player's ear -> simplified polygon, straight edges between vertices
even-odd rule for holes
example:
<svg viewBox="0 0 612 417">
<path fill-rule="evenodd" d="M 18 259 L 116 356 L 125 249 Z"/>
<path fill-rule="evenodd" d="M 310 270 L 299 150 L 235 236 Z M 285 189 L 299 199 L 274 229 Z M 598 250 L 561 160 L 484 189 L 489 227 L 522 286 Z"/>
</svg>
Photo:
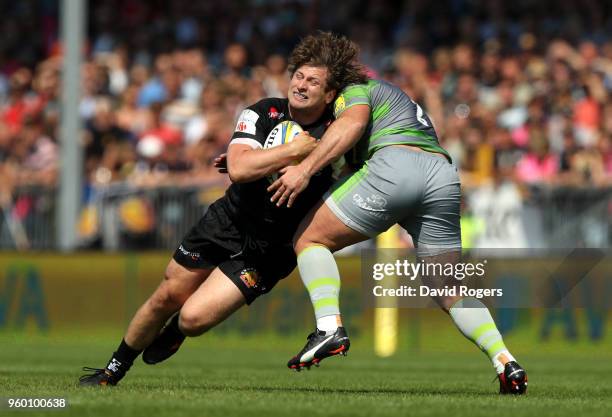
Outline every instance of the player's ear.
<svg viewBox="0 0 612 417">
<path fill-rule="evenodd" d="M 336 97 L 336 90 L 330 90 L 325 93 L 325 103 L 328 104 L 332 103 Z"/>
</svg>

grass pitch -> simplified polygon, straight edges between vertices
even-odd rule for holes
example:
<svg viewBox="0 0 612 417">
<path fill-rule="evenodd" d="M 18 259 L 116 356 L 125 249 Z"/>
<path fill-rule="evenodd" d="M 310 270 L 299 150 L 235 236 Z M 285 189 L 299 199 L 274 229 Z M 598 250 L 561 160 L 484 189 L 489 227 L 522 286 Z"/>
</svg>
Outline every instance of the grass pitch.
<svg viewBox="0 0 612 417">
<path fill-rule="evenodd" d="M 348 357 L 326 359 L 319 368 L 299 373 L 287 371 L 284 363 L 304 342 L 296 338 L 283 343 L 261 337 L 245 339 L 205 337 L 191 341 L 172 359 L 156 366 L 147 366 L 139 358 L 128 375 L 117 387 L 86 389 L 76 387 L 81 366 L 102 367 L 117 343 L 114 338 L 80 339 L 29 337 L 0 334 L 0 415 L 15 416 L 221 416 L 279 416 L 286 417 L 309 416 L 493 416 L 607 416 L 612 415 L 612 383 L 608 354 L 598 355 L 521 355 L 520 362 L 529 372 L 529 390 L 526 397 L 497 396 L 498 386 L 486 357 L 478 352 L 449 354 L 444 352 L 412 353 L 404 351 L 390 359 L 380 359 L 371 354 L 370 344 L 356 340 Z M 5 402 L 8 397 L 66 397 L 70 405 L 65 410 L 9 410 Z"/>
</svg>

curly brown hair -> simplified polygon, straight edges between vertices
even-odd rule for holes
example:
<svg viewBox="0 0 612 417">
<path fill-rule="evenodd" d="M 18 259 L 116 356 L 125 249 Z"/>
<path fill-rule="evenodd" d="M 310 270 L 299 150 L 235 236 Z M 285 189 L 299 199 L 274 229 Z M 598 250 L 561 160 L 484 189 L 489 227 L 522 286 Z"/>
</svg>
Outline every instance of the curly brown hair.
<svg viewBox="0 0 612 417">
<path fill-rule="evenodd" d="M 366 83 L 368 79 L 363 66 L 357 60 L 359 49 L 355 43 L 343 36 L 336 35 L 330 32 L 320 32 L 316 34 L 307 36 L 293 49 L 288 62 L 288 69 L 292 76 L 297 69 L 304 65 L 328 68 L 327 91 L 333 90 L 340 91 L 349 85 Z"/>
</svg>

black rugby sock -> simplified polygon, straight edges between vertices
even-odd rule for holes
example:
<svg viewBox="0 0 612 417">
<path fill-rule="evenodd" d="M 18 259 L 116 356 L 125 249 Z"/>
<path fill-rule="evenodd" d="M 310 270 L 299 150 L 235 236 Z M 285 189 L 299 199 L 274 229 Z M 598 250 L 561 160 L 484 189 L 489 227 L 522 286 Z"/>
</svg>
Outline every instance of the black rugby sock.
<svg viewBox="0 0 612 417">
<path fill-rule="evenodd" d="M 123 338 L 117 350 L 114 353 L 106 367 L 106 369 L 110 370 L 114 375 L 117 379 L 121 379 L 125 374 L 131 367 L 134 361 L 143 350 L 136 350 L 128 346 Z"/>
<path fill-rule="evenodd" d="M 130 362 L 130 363 L 134 361 L 143 350 L 136 350 L 130 347 L 123 338 L 120 344 L 113 356 L 121 361 Z"/>
</svg>

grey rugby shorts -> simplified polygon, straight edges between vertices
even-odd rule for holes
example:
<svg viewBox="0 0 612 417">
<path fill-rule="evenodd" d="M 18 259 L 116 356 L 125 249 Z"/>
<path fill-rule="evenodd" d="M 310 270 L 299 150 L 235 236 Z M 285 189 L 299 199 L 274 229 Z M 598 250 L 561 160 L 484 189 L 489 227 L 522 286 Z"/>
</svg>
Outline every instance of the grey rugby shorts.
<svg viewBox="0 0 612 417">
<path fill-rule="evenodd" d="M 412 236 L 415 246 L 422 249 L 429 248 L 438 253 L 461 248 L 460 215 L 461 189 L 456 166 L 438 154 L 416 151 L 406 146 L 387 146 L 375 152 L 360 170 L 337 181 L 324 198 L 326 204 L 339 219 L 350 228 L 370 237 L 374 237 L 383 232 L 396 223 L 400 224 Z"/>
</svg>

